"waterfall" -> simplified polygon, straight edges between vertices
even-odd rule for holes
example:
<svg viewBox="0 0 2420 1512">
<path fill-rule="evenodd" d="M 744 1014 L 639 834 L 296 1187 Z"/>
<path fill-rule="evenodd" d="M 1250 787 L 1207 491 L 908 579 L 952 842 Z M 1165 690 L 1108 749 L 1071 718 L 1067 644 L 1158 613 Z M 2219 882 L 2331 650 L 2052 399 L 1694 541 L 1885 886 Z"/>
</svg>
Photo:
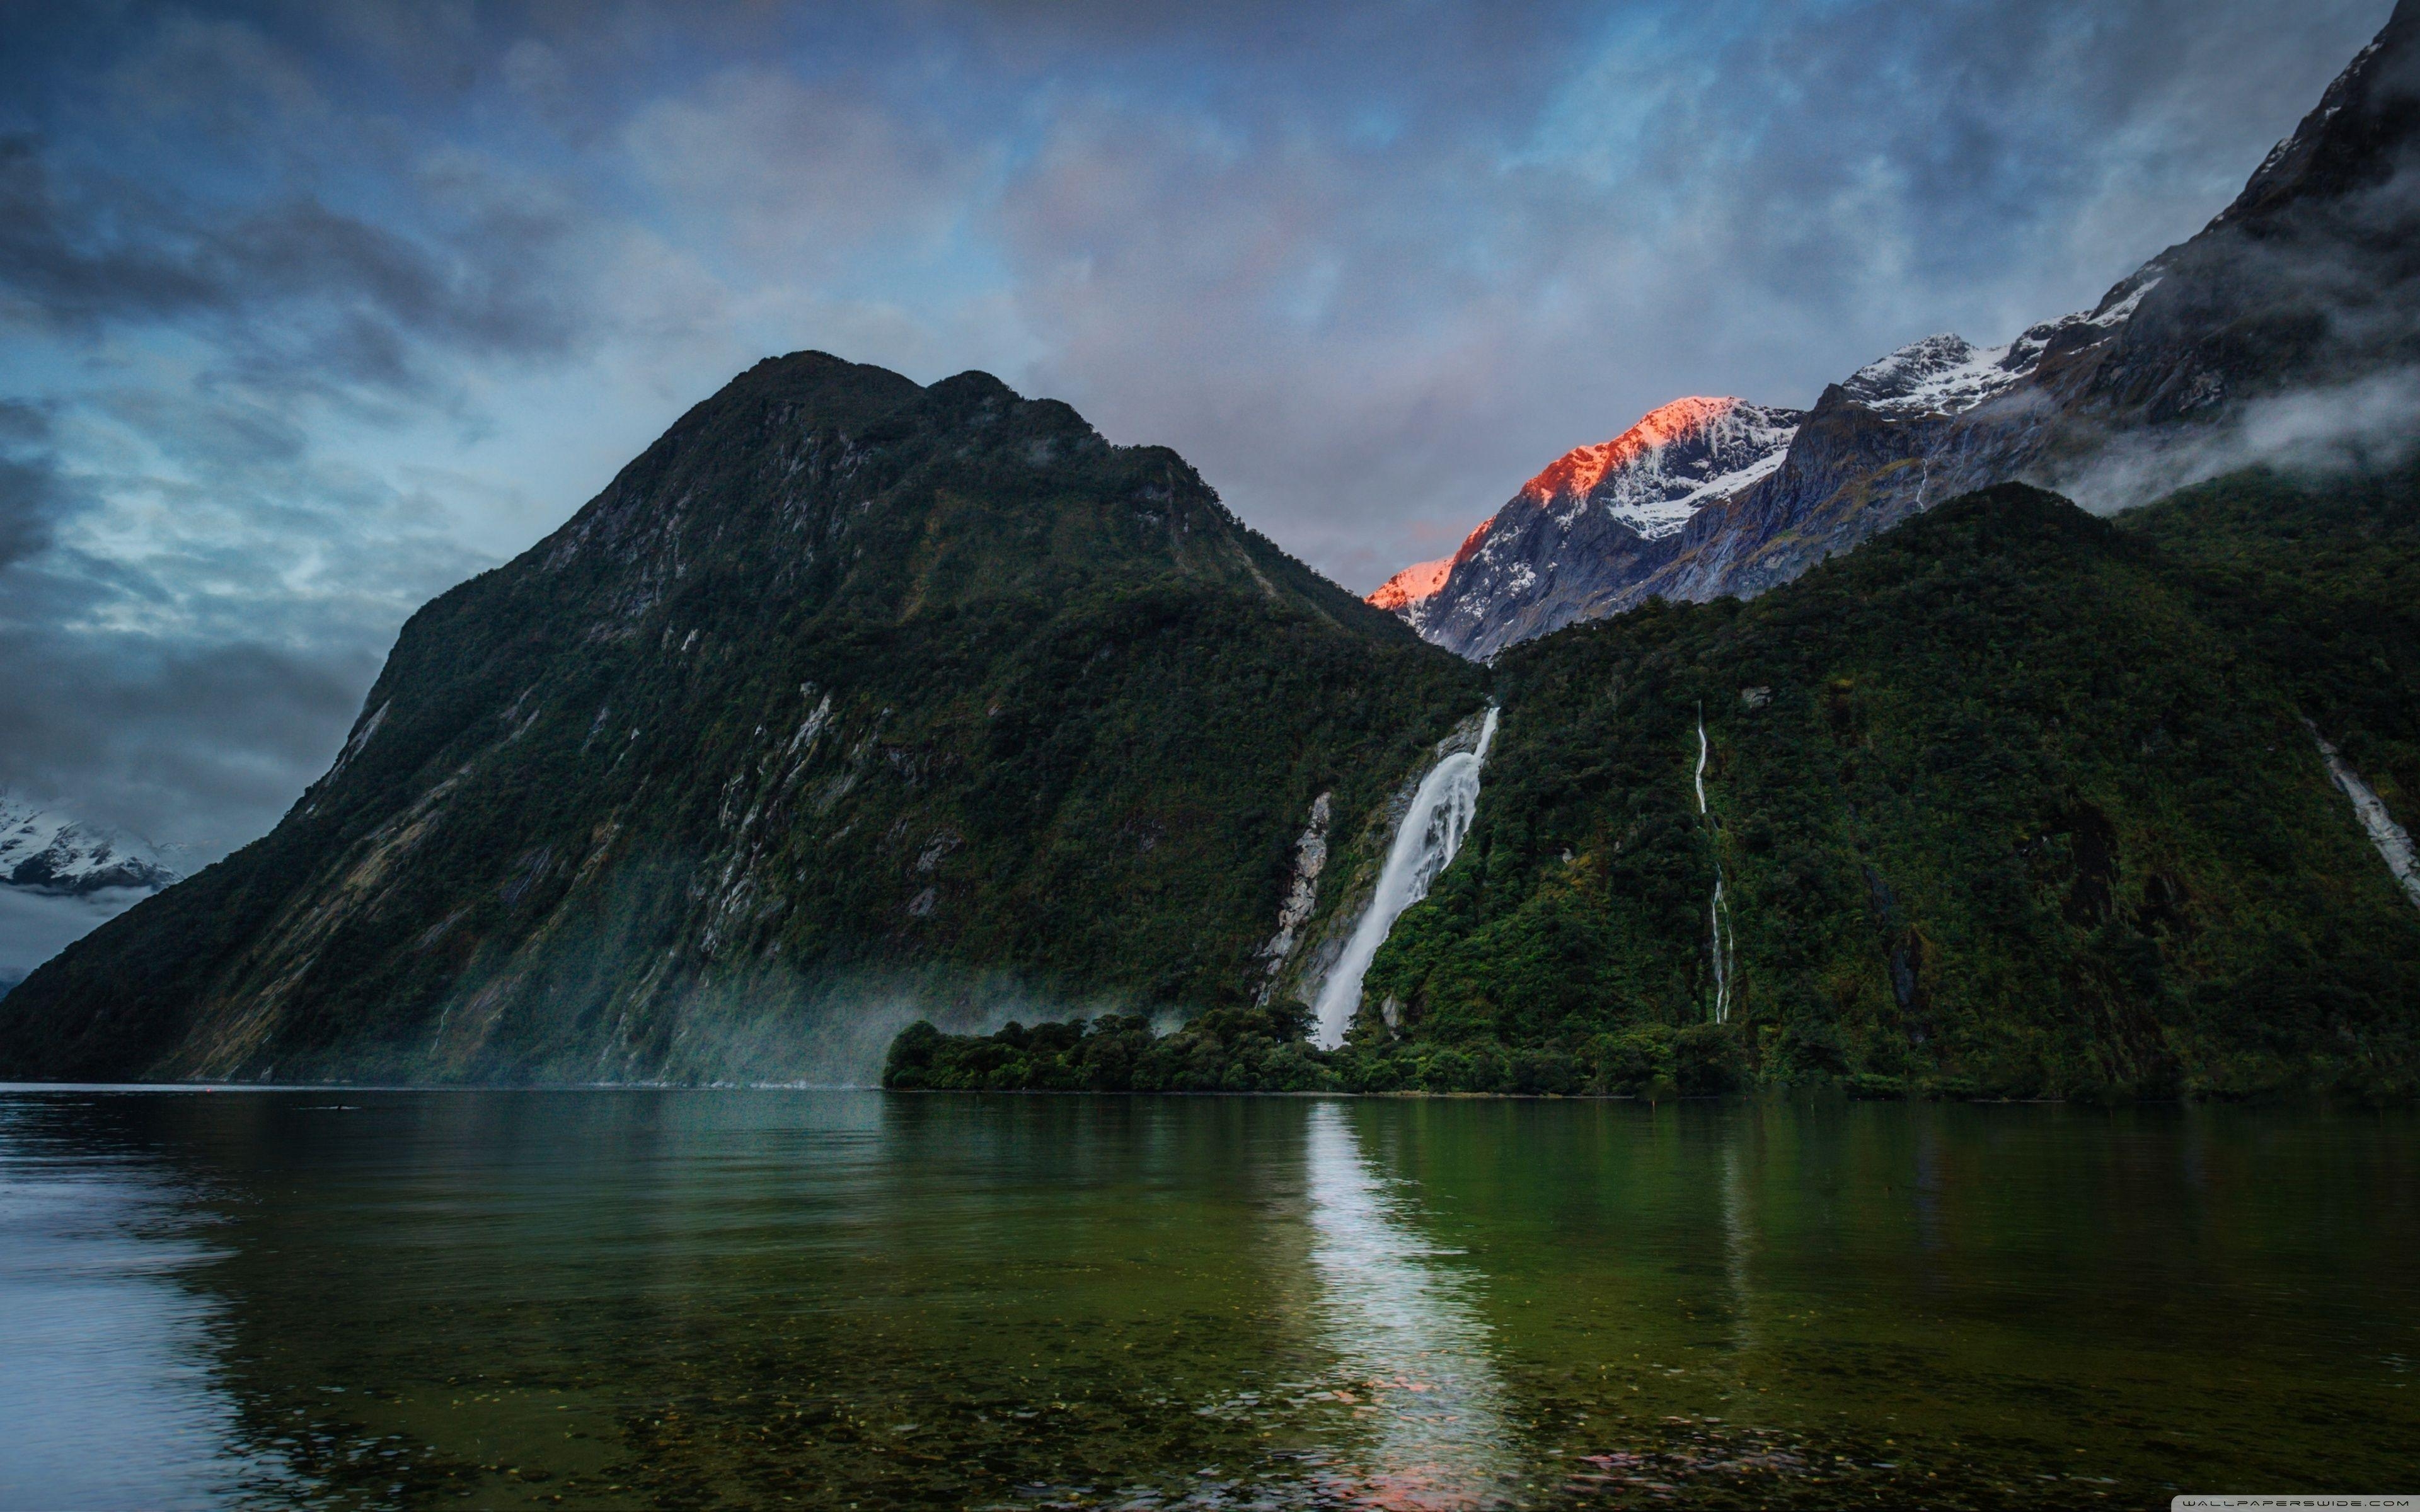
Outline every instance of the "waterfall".
<svg viewBox="0 0 2420 1512">
<path fill-rule="evenodd" d="M 1480 773 L 1497 729 L 1499 710 L 1492 703 L 1485 712 L 1476 750 L 1447 755 L 1423 779 L 1396 832 L 1375 890 L 1344 949 L 1328 975 L 1314 1008 L 1313 1043 L 1329 1050 L 1341 1044 L 1359 1004 L 1363 979 L 1374 955 L 1402 912 L 1424 898 L 1436 877 L 1453 858 L 1469 828 L 1480 790 Z"/>
<path fill-rule="evenodd" d="M 1729 912 L 1724 890 L 1724 879 L 1717 847 L 1714 855 L 1715 883 L 1710 905 L 1710 946 L 1715 983 L 1714 1023 L 1727 1023 L 1730 997 L 1732 936 L 1729 925 Z M 1700 748 L 1695 773 L 1695 786 L 1702 821 L 1706 820 L 1711 847 L 1717 841 L 1707 802 L 1703 777 L 1709 757 L 1709 745 L 1699 706 L 1698 724 Z"/>
<path fill-rule="evenodd" d="M 2335 784 L 2350 800 L 2366 833 L 2390 871 L 2415 905 L 2420 905 L 2420 857 L 2411 835 L 2392 818 L 2384 804 L 2337 750 L 2306 717 L 2304 722 L 2317 743 Z"/>
</svg>

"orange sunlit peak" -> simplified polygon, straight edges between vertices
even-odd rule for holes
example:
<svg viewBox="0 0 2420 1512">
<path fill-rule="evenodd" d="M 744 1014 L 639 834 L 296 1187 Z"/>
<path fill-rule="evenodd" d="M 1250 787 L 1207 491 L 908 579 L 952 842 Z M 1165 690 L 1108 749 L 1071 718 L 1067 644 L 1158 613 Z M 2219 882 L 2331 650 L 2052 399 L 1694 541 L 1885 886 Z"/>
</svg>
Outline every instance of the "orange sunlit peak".
<svg viewBox="0 0 2420 1512">
<path fill-rule="evenodd" d="M 1472 553 L 1487 535 L 1495 520 L 1489 518 L 1473 530 L 1453 554 L 1429 562 L 1413 564 L 1398 572 L 1367 597 L 1366 602 L 1383 609 L 1393 610 L 1431 598 L 1443 590 L 1453 567 Z"/>
<path fill-rule="evenodd" d="M 1525 484 L 1520 494 L 1537 502 L 1589 492 L 1609 472 L 1651 449 L 1659 448 L 1700 430 L 1740 404 L 1735 397 L 1690 396 L 1675 399 L 1650 411 L 1630 428 L 1608 441 L 1573 449 Z"/>
<path fill-rule="evenodd" d="M 1425 563 L 1416 563 L 1397 573 L 1368 596 L 1367 603 L 1383 609 L 1393 610 L 1433 596 L 1441 590 L 1450 573 L 1454 558 L 1449 556 Z"/>
</svg>

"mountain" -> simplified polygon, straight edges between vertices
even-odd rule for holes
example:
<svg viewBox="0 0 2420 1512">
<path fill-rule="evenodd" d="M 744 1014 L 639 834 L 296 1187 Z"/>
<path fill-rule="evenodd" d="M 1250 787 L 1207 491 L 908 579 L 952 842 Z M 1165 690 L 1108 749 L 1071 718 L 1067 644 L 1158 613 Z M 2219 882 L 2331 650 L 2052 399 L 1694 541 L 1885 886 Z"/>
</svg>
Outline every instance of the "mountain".
<svg viewBox="0 0 2420 1512">
<path fill-rule="evenodd" d="M 36 806 L 0 790 L 0 885 L 48 894 L 81 897 L 110 889 L 139 889 L 155 892 L 178 881 L 179 875 L 146 842 Z"/>
<path fill-rule="evenodd" d="M 806 352 L 761 363 L 687 414 L 549 539 L 423 608 L 406 625 L 340 755 L 268 837 L 98 929 L 16 987 L 0 1016 L 0 1074 L 547 1080 L 865 1078 L 894 1028 L 922 1011 L 956 1023 L 1087 1003 L 1180 1014 L 1258 999 L 1320 948 L 1404 782 L 1482 701 L 1481 676 L 1246 530 L 1174 453 L 1109 445 L 1066 405 L 1024 399 L 982 373 L 922 387 L 895 374 Z"/>
<path fill-rule="evenodd" d="M 1540 529 L 1517 498 L 1473 536 L 1519 533 L 1526 547 L 1497 567 L 1466 547 L 1425 599 L 1415 626 L 1436 642 L 1476 657 L 1573 620 L 1613 614 L 1654 597 L 1694 602 L 1762 593 L 1932 504 L 2003 481 L 2023 478 L 2062 490 L 2102 511 L 2131 506 L 2269 455 L 2367 461 L 2404 444 L 2420 422 L 2420 180 L 2404 168 L 2420 139 L 2420 4 L 2408 0 L 2207 228 L 2121 279 L 2094 308 L 2033 327 L 2003 347 L 1978 348 L 1953 333 L 1923 338 L 1829 387 L 1797 422 L 1781 458 L 1743 486 L 1709 494 L 1670 533 L 1648 538 L 1599 529 L 1559 539 Z"/>
<path fill-rule="evenodd" d="M 1470 657 L 1484 658 L 1505 644 L 1606 612 L 1606 599 L 1710 504 L 1753 484 L 1780 465 L 1802 415 L 1724 397 L 1687 397 L 1662 406 L 1610 440 L 1570 451 L 1528 481 L 1496 516 L 1477 529 L 1450 559 L 1409 568 L 1371 595 L 1369 603 L 1400 614 L 1427 639 Z"/>
<path fill-rule="evenodd" d="M 2258 1096 L 2299 1088 L 2358 1100 L 2410 1099 L 2420 1084 L 2420 885 L 2402 879 L 2350 796 L 2370 788 L 2407 815 L 2420 773 L 2420 471 L 2316 490 L 2260 474 L 2237 475 L 2168 501 L 2121 527 L 2018 484 L 1952 500 L 1753 600 L 1652 606 L 1507 647 L 1492 665 L 1501 720 L 1469 835 L 1425 898 L 1404 913 L 1369 968 L 1354 1033 L 1336 1054 L 1288 1047 L 1285 1021 L 1227 1011 L 1157 1040 L 1133 1021 L 901 1040 L 889 1072 L 893 1085 L 1683 1092 L 1843 1080 L 1857 1093 L 2085 1099 Z"/>
</svg>

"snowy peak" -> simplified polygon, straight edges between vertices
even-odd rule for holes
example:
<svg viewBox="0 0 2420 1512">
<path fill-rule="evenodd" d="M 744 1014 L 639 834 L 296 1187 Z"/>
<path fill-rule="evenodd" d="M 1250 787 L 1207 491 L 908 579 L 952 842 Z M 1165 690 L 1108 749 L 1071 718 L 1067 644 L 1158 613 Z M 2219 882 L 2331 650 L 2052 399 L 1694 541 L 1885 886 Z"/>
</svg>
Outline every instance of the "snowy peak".
<svg viewBox="0 0 2420 1512">
<path fill-rule="evenodd" d="M 1613 440 L 1570 451 L 1525 484 L 1516 498 L 1553 511 L 1558 526 L 1567 526 L 1579 513 L 1594 507 L 1648 541 L 1679 531 L 1703 505 L 1738 490 L 1777 467 L 1802 417 L 1799 412 L 1747 404 L 1731 397 L 1689 396 L 1660 406 Z"/>
<path fill-rule="evenodd" d="M 1370 596 L 1369 603 L 1398 614 L 1424 638 L 1467 656 L 1484 656 L 1512 640 L 1544 632 L 1589 611 L 1603 585 L 1642 551 L 1666 554 L 1682 531 L 1705 509 L 1747 490 L 1779 469 L 1804 417 L 1800 411 L 1753 405 L 1732 397 L 1689 396 L 1659 406 L 1610 440 L 1573 449 L 1532 477 L 1450 557 L 1405 568 Z"/>
<path fill-rule="evenodd" d="M 1979 348 L 1957 334 L 1944 332 L 1916 341 L 1859 369 L 1840 385 L 1847 397 L 1879 410 L 1896 413 L 1957 412 L 1974 406 L 2019 378 L 2005 366 L 2009 348 Z"/>
<path fill-rule="evenodd" d="M 1454 566 L 1474 553 L 1484 541 L 1495 522 L 1491 517 L 1470 532 L 1453 554 L 1432 561 L 1414 564 L 1398 572 L 1369 595 L 1366 601 L 1374 607 L 1400 614 L 1418 630 L 1424 624 L 1427 609 L 1446 586 Z"/>
<path fill-rule="evenodd" d="M 1454 560 L 1451 555 L 1425 563 L 1416 563 L 1395 574 L 1366 598 L 1373 607 L 1394 611 L 1433 597 L 1443 586 Z"/>
<path fill-rule="evenodd" d="M 1839 386 L 1845 396 L 1879 412 L 1898 417 L 1930 414 L 1955 415 L 1970 410 L 2031 378 L 2055 342 L 2068 335 L 2083 341 L 2125 323 L 2160 278 L 2160 268 L 2153 263 L 2112 289 L 2094 311 L 2078 313 L 2031 327 L 2009 345 L 1979 348 L 1955 333 L 1939 333 L 1916 341 L 1858 370 Z"/>
<path fill-rule="evenodd" d="M 0 884 L 53 894 L 80 896 L 114 888 L 139 888 L 155 892 L 181 879 L 152 848 L 141 841 L 39 808 L 0 791 Z"/>
<path fill-rule="evenodd" d="M 1609 472 L 1631 464 L 1643 455 L 1697 434 L 1740 403 L 1730 397 L 1689 396 L 1674 400 L 1651 411 L 1626 431 L 1608 441 L 1573 449 L 1529 480 L 1519 493 L 1538 502 L 1591 492 Z"/>
</svg>

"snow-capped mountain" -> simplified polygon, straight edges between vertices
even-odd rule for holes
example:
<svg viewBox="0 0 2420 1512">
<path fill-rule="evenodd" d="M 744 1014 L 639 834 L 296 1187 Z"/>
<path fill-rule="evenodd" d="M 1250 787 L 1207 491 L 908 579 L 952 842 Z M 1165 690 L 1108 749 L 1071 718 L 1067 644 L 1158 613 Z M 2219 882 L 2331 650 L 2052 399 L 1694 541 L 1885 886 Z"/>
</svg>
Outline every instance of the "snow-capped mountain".
<svg viewBox="0 0 2420 1512">
<path fill-rule="evenodd" d="M 1518 497 L 1548 512 L 1558 529 L 1567 529 L 1581 513 L 1597 509 L 1642 539 L 1652 540 L 1682 529 L 1705 503 L 1746 486 L 1777 467 L 1801 417 L 1797 412 L 1748 405 L 1732 398 L 1684 397 L 1657 408 L 1613 440 L 1570 451 L 1525 485 Z"/>
<path fill-rule="evenodd" d="M 2034 326 L 2008 345 L 1980 349 L 1954 332 L 1924 337 L 1860 369 L 1838 387 L 1845 397 L 1882 414 L 1899 417 L 1962 414 L 2017 387 L 2035 375 L 2045 353 L 2065 337 L 2081 331 L 2107 331 L 2125 322 L 2160 278 L 2156 262 L 2139 272 L 2094 312 L 2081 312 Z"/>
<path fill-rule="evenodd" d="M 1475 658 L 1575 621 L 1623 611 L 1652 596 L 1692 601 L 1761 592 L 1930 504 L 2022 474 L 2045 443 L 2054 411 L 2040 401 L 2045 366 L 2067 373 L 2125 326 L 2163 273 L 2155 261 L 2118 286 L 2094 309 L 2036 325 L 2005 345 L 1981 348 L 1954 332 L 1923 337 L 1857 370 L 1803 412 L 1724 400 L 1683 399 L 1659 409 L 1616 440 L 1568 454 L 1532 480 L 1451 558 L 1405 570 L 1369 600 L 1400 614 L 1427 639 Z"/>
<path fill-rule="evenodd" d="M 1802 416 L 1797 412 L 1721 397 L 1691 396 L 1664 404 L 1609 440 L 1571 450 L 1533 476 L 1450 558 L 1407 568 L 1371 595 L 1370 603 L 1398 612 L 1426 638 L 1466 655 L 1484 658 L 1502 645 L 1605 610 L 1593 608 L 1613 576 L 1657 543 L 1681 532 L 1705 507 L 1754 485 L 1779 466 Z"/>
<path fill-rule="evenodd" d="M 0 790 L 0 884 L 54 895 L 85 896 L 109 889 L 136 888 L 157 892 L 181 877 L 147 843 L 36 806 Z"/>
<path fill-rule="evenodd" d="M 2403 167 L 2420 135 L 2420 4 L 2406 4 L 2255 172 L 2241 195 L 2194 238 L 2164 252 L 2111 288 L 2093 309 L 2033 326 L 2006 345 L 1984 348 L 1947 332 L 1910 343 L 1831 386 L 1805 414 L 1723 401 L 1678 400 L 1612 443 L 1574 452 L 1535 479 L 1450 559 L 1409 570 L 1373 596 L 1435 642 L 1476 657 L 1578 620 L 1619 612 L 1654 596 L 1685 602 L 1761 593 L 1933 504 L 2004 481 L 2036 482 L 2108 511 L 2262 456 L 2247 418 L 2273 400 L 2309 411 L 2376 409 L 2380 394 L 2331 406 L 2359 385 L 2420 369 L 2420 202 Z M 1628 443 L 1664 415 L 1675 439 L 1705 424 L 1710 403 L 1741 433 L 1730 459 L 1695 456 L 1670 437 Z"/>
</svg>

